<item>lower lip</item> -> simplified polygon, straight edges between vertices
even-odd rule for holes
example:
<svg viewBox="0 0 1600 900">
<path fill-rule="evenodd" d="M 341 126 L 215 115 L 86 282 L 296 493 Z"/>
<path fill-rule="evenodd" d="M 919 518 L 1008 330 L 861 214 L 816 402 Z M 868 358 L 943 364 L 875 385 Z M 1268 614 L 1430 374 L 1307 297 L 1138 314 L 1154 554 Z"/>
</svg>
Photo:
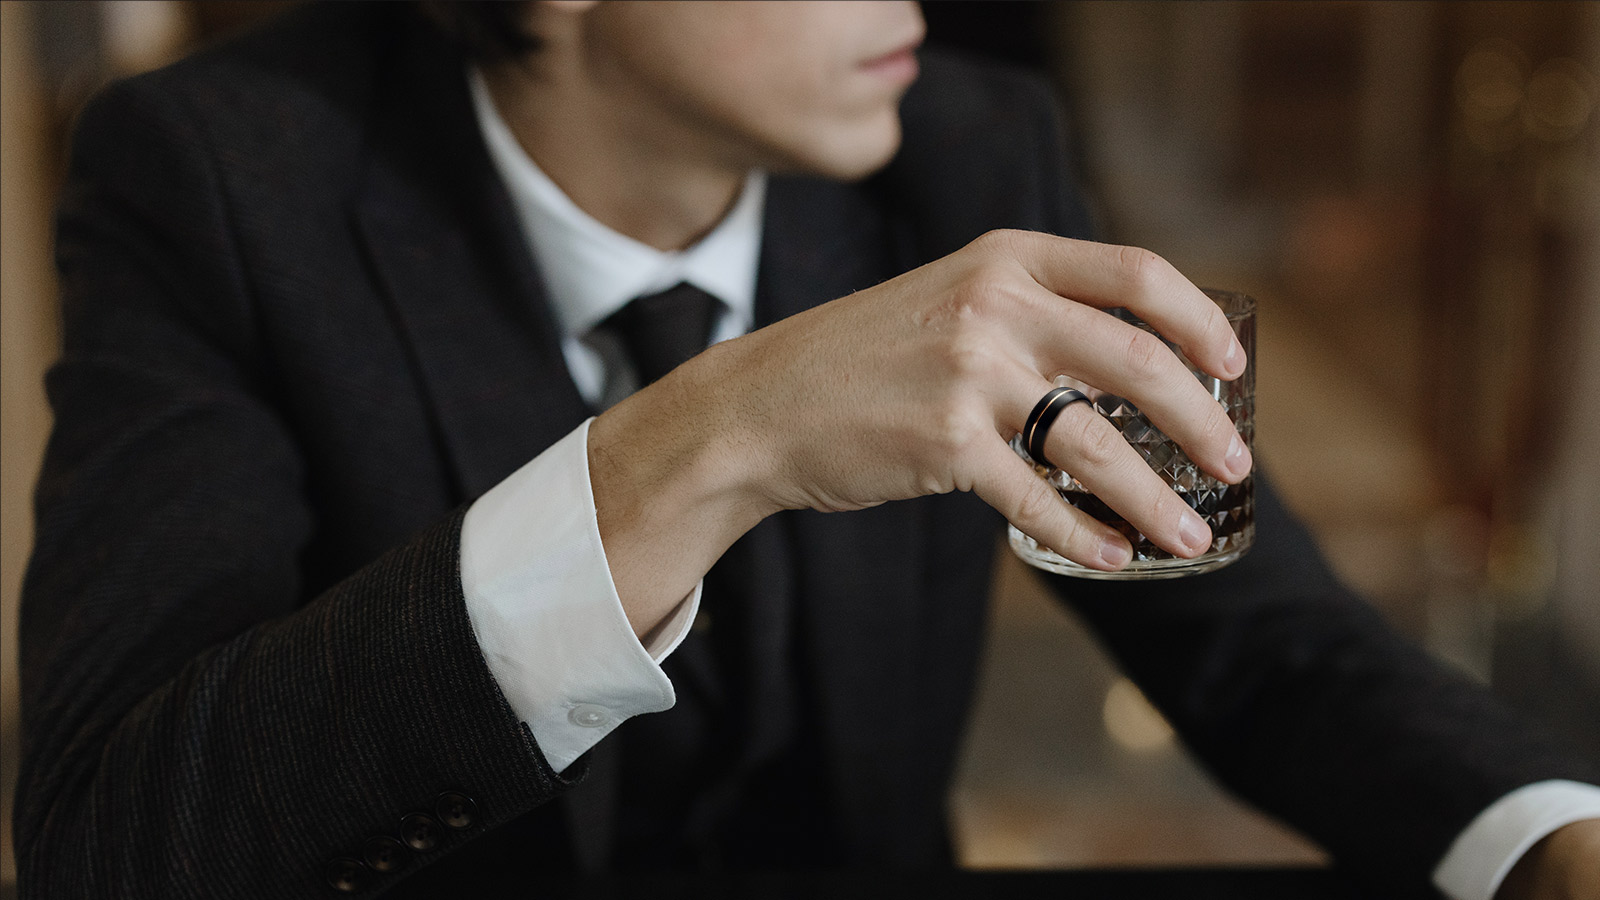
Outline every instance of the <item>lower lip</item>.
<svg viewBox="0 0 1600 900">
<path fill-rule="evenodd" d="M 893 82 L 908 84 L 916 79 L 919 69 L 914 50 L 907 49 L 866 62 L 861 66 L 864 71 Z"/>
</svg>

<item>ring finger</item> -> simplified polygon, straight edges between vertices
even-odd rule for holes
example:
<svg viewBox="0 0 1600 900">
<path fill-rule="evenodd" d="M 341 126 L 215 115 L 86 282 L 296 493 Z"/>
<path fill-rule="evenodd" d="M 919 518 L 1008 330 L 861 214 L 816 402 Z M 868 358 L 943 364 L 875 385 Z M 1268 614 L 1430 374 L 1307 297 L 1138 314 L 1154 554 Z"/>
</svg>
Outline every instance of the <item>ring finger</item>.
<svg viewBox="0 0 1600 900">
<path fill-rule="evenodd" d="M 1044 444 L 1049 463 L 1067 472 L 1157 546 L 1187 559 L 1198 555 L 1210 547 L 1212 533 L 1197 513 L 1156 474 L 1109 420 L 1105 419 L 1089 402 L 1074 402 L 1063 408 L 1049 428 Z M 1018 392 L 1018 397 L 1033 396 L 1017 405 L 1005 425 L 1020 432 L 1035 402 L 1054 386 L 1034 374 L 1026 394 Z"/>
</svg>

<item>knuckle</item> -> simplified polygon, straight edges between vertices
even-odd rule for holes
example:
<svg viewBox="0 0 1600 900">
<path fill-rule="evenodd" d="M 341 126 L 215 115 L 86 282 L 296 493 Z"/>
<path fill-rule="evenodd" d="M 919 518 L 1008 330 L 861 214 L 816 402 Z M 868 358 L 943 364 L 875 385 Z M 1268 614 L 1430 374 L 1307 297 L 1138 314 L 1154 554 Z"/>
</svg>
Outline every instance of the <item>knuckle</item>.
<svg viewBox="0 0 1600 900">
<path fill-rule="evenodd" d="M 1134 334 L 1130 337 L 1126 348 L 1125 363 L 1128 373 L 1135 378 L 1144 382 L 1156 380 L 1164 371 L 1171 353 L 1162 342 L 1147 332 L 1135 330 Z"/>
<path fill-rule="evenodd" d="M 976 426 L 974 418 L 961 402 L 949 402 L 927 417 L 930 429 L 926 438 L 928 445 L 934 448 L 940 457 L 946 460 L 955 460 L 964 456 L 980 433 L 980 428 Z"/>
<path fill-rule="evenodd" d="M 1053 512 L 1059 512 L 1062 502 L 1054 490 L 1044 481 L 1035 479 L 1018 500 L 1016 514 L 1025 524 L 1043 524 Z"/>
<path fill-rule="evenodd" d="M 1154 527 L 1164 530 L 1171 530 L 1183 511 L 1178 507 L 1187 505 L 1172 491 L 1163 487 L 1151 489 L 1144 506 L 1147 511 L 1148 522 L 1154 523 Z"/>
<path fill-rule="evenodd" d="M 969 245 L 986 254 L 999 254 L 1009 256 L 1014 255 L 1019 239 L 1020 232 L 1013 229 L 994 229 L 983 233 Z"/>
<path fill-rule="evenodd" d="M 1109 468 L 1115 464 L 1127 448 L 1120 434 L 1101 420 L 1096 418 L 1087 418 L 1078 435 L 1078 455 L 1085 465 L 1095 469 Z"/>
<path fill-rule="evenodd" d="M 1054 550 L 1070 559 L 1082 560 L 1087 549 L 1092 545 L 1086 534 L 1087 527 L 1078 516 L 1069 513 L 1065 516 L 1056 533 L 1052 535 L 1053 540 L 1048 542 Z"/>
<path fill-rule="evenodd" d="M 1150 293 L 1157 289 L 1165 278 L 1168 265 L 1164 259 L 1154 252 L 1139 247 L 1125 246 L 1119 250 L 1117 263 L 1124 279 L 1132 290 L 1141 293 Z"/>
<path fill-rule="evenodd" d="M 992 341 L 985 335 L 974 329 L 962 329 L 952 336 L 942 347 L 943 366 L 959 385 L 990 380 L 1001 360 Z"/>
<path fill-rule="evenodd" d="M 917 482 L 917 486 L 921 495 L 935 495 L 948 493 L 955 489 L 954 479 L 943 473 L 930 473 L 920 476 Z"/>
<path fill-rule="evenodd" d="M 1220 453 L 1225 451 L 1235 431 L 1233 423 L 1221 406 L 1213 403 L 1204 428 L 1204 439 Z"/>
<path fill-rule="evenodd" d="M 954 296 L 952 311 L 958 321 L 976 321 L 994 313 L 1011 295 L 1005 278 L 996 265 L 979 265 L 960 285 Z"/>
<path fill-rule="evenodd" d="M 1017 293 L 999 265 L 980 264 L 975 266 L 934 302 L 915 313 L 912 320 L 917 327 L 927 329 L 934 334 L 953 336 L 982 330 L 992 323 L 1005 321 L 1008 316 L 1008 305 L 1012 303 Z"/>
</svg>

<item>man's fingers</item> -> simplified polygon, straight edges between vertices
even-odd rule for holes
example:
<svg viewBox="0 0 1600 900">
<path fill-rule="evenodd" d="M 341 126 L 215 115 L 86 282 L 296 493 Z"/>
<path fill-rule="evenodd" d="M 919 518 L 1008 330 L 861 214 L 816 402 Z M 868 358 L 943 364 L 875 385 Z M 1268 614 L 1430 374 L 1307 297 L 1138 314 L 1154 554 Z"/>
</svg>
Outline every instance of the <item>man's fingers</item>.
<svg viewBox="0 0 1600 900">
<path fill-rule="evenodd" d="M 972 460 L 975 468 L 983 476 L 973 484 L 975 493 L 1027 535 L 1067 559 L 1090 568 L 1112 571 L 1122 568 L 1131 558 L 1132 548 L 1120 533 L 1069 505 L 1001 440 L 981 442 L 983 459 Z"/>
<path fill-rule="evenodd" d="M 1133 527 L 1163 549 L 1189 559 L 1210 548 L 1212 532 L 1198 514 L 1156 474 L 1116 428 L 1088 403 L 1074 403 L 1060 413 L 1047 435 L 1045 451 L 1051 463 L 1066 470 L 1104 504 L 1122 515 Z"/>
<path fill-rule="evenodd" d="M 1252 457 L 1223 409 L 1188 368 L 1158 337 L 1096 309 L 1074 303 L 1065 303 L 1041 290 L 1041 303 L 1049 304 L 1050 311 L 1027 333 L 1042 374 L 1049 376 L 1059 370 L 1099 389 L 1132 400 L 1148 418 L 1177 443 L 1209 474 L 1235 484 L 1251 471 Z"/>
<path fill-rule="evenodd" d="M 1158 546 L 1183 558 L 1193 558 L 1209 549 L 1213 535 L 1203 520 L 1148 464 L 1116 427 L 1087 402 L 1073 402 L 1061 409 L 1045 436 L 1045 452 L 1048 462 L 1068 472 L 1100 501 Z M 1034 374 L 1018 371 L 1009 379 L 1008 400 L 996 424 L 1002 434 L 1022 431 L 1033 404 L 1024 398 L 1046 393 L 1052 386 Z"/>
<path fill-rule="evenodd" d="M 1246 362 L 1244 351 L 1219 307 L 1159 255 L 1140 248 L 1096 243 L 1031 232 L 1008 231 L 986 236 L 998 249 L 1020 263 L 1036 282 L 1056 295 L 1103 309 L 1126 307 L 1180 347 L 1202 370 L 1222 379 L 1232 379 L 1243 372 Z"/>
</svg>

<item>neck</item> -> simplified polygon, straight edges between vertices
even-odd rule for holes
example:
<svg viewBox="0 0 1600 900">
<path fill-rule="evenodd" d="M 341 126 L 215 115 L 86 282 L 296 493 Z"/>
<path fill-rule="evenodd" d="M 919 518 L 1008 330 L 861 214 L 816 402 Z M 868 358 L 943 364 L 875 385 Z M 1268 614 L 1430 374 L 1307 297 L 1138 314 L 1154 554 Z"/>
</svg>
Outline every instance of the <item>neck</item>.
<svg viewBox="0 0 1600 900">
<path fill-rule="evenodd" d="M 604 225 L 656 249 L 668 251 L 690 247 L 718 224 L 738 198 L 748 168 L 717 159 L 717 154 L 678 123 L 670 121 L 655 104 L 634 102 L 597 88 L 591 81 L 563 73 L 512 64 L 484 70 L 486 84 L 499 112 L 525 152 L 578 207 Z"/>
</svg>

